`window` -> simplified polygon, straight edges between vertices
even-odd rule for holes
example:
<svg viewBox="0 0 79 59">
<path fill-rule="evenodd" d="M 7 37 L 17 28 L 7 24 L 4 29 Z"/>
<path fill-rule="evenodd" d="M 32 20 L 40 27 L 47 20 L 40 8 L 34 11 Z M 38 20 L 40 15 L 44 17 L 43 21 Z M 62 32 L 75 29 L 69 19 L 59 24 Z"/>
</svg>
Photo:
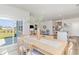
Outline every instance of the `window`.
<svg viewBox="0 0 79 59">
<path fill-rule="evenodd" d="M 16 21 L 14 20 L 8 20 L 0 19 L 0 43 L 1 45 L 3 41 L 5 41 L 3 45 L 3 46 L 13 44 L 17 42 L 17 40 L 15 36 L 16 32 Z M 13 38 L 14 36 L 14 40 Z M 14 33 L 14 31 L 15 31 L 15 32 Z"/>
<path fill-rule="evenodd" d="M 22 33 L 23 29 L 23 21 L 17 21 L 17 25 L 16 26 L 17 30 L 17 34 L 18 36 Z"/>
</svg>

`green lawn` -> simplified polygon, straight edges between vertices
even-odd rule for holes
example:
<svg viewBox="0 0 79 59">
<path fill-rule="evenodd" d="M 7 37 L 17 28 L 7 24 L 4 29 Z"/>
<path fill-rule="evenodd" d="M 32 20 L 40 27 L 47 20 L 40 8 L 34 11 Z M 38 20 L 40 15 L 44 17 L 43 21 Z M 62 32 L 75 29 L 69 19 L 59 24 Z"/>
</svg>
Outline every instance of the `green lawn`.
<svg viewBox="0 0 79 59">
<path fill-rule="evenodd" d="M 0 40 L 6 37 L 14 36 L 14 34 L 10 33 L 0 33 Z"/>
</svg>

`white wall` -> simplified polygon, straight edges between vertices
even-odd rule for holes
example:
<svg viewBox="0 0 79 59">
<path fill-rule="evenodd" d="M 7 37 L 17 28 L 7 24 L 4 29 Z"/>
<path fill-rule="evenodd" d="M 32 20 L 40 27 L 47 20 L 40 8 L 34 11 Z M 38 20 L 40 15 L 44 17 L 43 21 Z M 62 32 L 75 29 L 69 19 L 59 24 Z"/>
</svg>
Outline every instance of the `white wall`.
<svg viewBox="0 0 79 59">
<path fill-rule="evenodd" d="M 24 20 L 24 25 L 23 23 L 24 27 L 22 28 L 24 28 L 23 32 L 24 34 L 28 33 L 28 29 L 29 31 L 28 26 L 29 22 L 28 24 L 29 16 L 29 12 L 26 11 L 12 6 L 6 5 L 0 5 L 0 19 L 3 18 L 7 19 L 5 18 L 12 20 Z M 26 31 L 27 31 L 27 32 L 26 33 Z"/>
<path fill-rule="evenodd" d="M 64 19 L 63 22 L 67 24 L 68 24 L 69 27 L 66 27 L 65 30 L 69 31 L 69 35 L 72 36 L 79 36 L 79 18 L 73 18 L 71 19 Z M 53 34 L 53 30 L 52 32 L 53 28 L 52 27 L 54 23 L 53 22 L 55 21 L 45 21 L 40 24 L 40 28 L 42 28 L 44 24 L 45 25 L 46 25 L 49 30 L 50 28 L 50 34 Z M 59 21 L 58 19 L 57 21 Z"/>
<path fill-rule="evenodd" d="M 45 21 L 41 22 L 40 27 L 42 30 L 43 28 L 43 27 L 45 24 L 48 30 L 49 28 L 50 34 L 51 35 L 53 34 L 53 30 L 52 26 L 53 28 L 53 23 L 50 19 L 50 21 Z"/>
<path fill-rule="evenodd" d="M 68 28 L 69 32 L 69 35 L 74 36 L 79 36 L 79 18 L 75 18 L 71 19 L 66 19 L 62 22 L 64 22 L 70 25 L 70 28 Z"/>
<path fill-rule="evenodd" d="M 65 27 L 65 30 L 69 31 L 69 35 L 72 36 L 79 36 L 79 18 L 73 18 L 71 19 L 63 19 L 63 22 L 67 23 L 69 26 L 68 28 L 67 26 L 67 30 Z M 40 23 L 40 27 L 41 29 L 44 24 L 47 25 L 47 26 L 50 30 L 51 34 L 53 34 L 52 29 L 53 31 L 52 27 L 53 23 L 50 23 L 53 21 L 41 21 Z M 33 21 L 38 20 L 38 18 L 36 18 L 32 17 L 31 20 L 34 20 L 30 23 L 33 24 L 37 24 L 35 23 L 39 24 L 38 23 Z M 41 20 L 43 20 L 42 18 Z M 58 21 L 58 20 L 57 19 L 57 21 Z"/>
</svg>

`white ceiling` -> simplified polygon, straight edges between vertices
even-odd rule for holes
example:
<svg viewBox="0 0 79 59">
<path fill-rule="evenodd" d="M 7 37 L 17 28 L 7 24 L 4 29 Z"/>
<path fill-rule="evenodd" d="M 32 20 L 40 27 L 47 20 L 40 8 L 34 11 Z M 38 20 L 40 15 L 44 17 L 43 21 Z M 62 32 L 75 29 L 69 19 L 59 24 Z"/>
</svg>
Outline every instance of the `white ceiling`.
<svg viewBox="0 0 79 59">
<path fill-rule="evenodd" d="M 32 12 L 31 13 L 32 15 L 41 16 L 43 16 L 45 20 L 46 19 L 50 20 L 57 19 L 68 18 L 79 17 L 79 5 L 71 4 L 18 4 L 14 5 L 11 5 L 25 10 Z"/>
</svg>

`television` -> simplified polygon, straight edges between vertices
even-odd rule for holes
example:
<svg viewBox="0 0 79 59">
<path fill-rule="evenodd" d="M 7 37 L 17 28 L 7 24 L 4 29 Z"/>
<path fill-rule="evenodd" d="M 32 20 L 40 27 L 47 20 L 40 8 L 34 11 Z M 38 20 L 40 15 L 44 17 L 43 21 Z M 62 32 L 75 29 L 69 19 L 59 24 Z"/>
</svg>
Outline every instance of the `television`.
<svg viewBox="0 0 79 59">
<path fill-rule="evenodd" d="M 30 28 L 34 28 L 34 26 L 32 25 L 30 25 Z"/>
</svg>

